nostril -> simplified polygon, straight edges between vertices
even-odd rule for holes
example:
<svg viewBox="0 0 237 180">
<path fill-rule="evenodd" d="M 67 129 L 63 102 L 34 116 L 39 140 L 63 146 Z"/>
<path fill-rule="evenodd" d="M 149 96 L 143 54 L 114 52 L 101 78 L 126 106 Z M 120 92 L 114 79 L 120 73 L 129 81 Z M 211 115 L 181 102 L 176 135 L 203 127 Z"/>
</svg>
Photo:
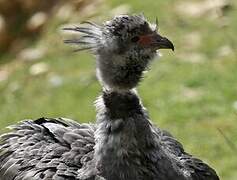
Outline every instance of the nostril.
<svg viewBox="0 0 237 180">
<path fill-rule="evenodd" d="M 134 43 L 139 41 L 140 38 L 137 36 L 133 37 L 131 40 L 131 42 L 135 42 Z"/>
</svg>

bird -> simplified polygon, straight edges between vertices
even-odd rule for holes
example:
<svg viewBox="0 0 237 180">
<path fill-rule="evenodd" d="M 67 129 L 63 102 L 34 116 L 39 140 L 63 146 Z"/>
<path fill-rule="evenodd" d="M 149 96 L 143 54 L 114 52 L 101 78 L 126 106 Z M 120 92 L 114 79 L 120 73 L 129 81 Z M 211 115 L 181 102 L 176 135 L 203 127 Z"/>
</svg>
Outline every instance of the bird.
<svg viewBox="0 0 237 180">
<path fill-rule="evenodd" d="M 24 120 L 15 125 L 10 126 L 11 131 L 0 136 L 0 174 L 1 180 L 219 180 L 216 171 L 204 162 L 186 152 L 181 143 L 174 138 L 170 133 L 155 126 L 150 119 L 147 109 L 143 105 L 136 88 L 143 79 L 144 72 L 150 69 L 152 60 L 159 55 L 160 49 L 174 49 L 173 43 L 167 38 L 160 35 L 158 28 L 158 21 L 150 23 L 143 14 L 134 14 L 130 15 L 118 15 L 100 25 L 86 21 L 77 26 L 65 27 L 64 30 L 78 33 L 78 37 L 66 40 L 65 43 L 72 44 L 80 46 L 75 51 L 88 50 L 96 56 L 96 75 L 102 87 L 102 94 L 95 100 L 96 114 L 96 123 L 81 123 L 65 118 L 47 118 L 43 117 L 35 120 Z"/>
</svg>

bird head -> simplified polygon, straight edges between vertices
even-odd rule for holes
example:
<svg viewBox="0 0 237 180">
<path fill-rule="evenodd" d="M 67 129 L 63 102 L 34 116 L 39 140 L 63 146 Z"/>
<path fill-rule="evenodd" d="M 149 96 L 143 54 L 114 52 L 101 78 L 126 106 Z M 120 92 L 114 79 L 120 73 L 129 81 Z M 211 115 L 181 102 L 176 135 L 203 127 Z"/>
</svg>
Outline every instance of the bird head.
<svg viewBox="0 0 237 180">
<path fill-rule="evenodd" d="M 88 49 L 92 50 L 97 57 L 97 77 L 106 89 L 121 90 L 128 90 L 136 87 L 141 78 L 143 73 L 149 65 L 149 62 L 156 56 L 158 49 L 170 49 L 174 50 L 174 46 L 172 42 L 158 33 L 158 23 L 153 24 L 147 21 L 143 15 L 120 15 L 115 17 L 111 20 L 106 22 L 101 26 L 87 21 L 85 22 L 86 26 L 77 26 L 69 28 L 63 28 L 66 30 L 70 30 L 78 32 L 83 34 L 77 39 L 66 40 L 65 43 L 73 43 L 81 46 L 78 50 L 83 50 Z"/>
</svg>

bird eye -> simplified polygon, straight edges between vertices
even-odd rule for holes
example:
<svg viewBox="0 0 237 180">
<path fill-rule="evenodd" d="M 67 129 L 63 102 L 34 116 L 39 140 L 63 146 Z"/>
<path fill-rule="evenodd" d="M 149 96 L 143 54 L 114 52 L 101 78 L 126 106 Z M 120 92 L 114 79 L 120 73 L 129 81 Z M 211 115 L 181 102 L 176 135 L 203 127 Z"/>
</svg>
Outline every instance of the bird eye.
<svg viewBox="0 0 237 180">
<path fill-rule="evenodd" d="M 138 36 L 134 36 L 131 40 L 131 42 L 135 42 L 133 43 L 138 42 L 139 38 Z"/>
</svg>

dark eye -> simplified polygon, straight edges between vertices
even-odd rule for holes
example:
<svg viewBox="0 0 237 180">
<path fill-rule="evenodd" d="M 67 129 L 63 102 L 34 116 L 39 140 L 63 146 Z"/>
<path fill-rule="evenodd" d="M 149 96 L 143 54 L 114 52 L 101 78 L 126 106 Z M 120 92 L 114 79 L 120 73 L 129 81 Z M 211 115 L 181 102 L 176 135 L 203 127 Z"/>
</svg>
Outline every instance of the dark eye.
<svg viewBox="0 0 237 180">
<path fill-rule="evenodd" d="M 139 37 L 138 36 L 134 36 L 131 40 L 131 42 L 135 42 L 134 43 L 139 41 Z"/>
</svg>

